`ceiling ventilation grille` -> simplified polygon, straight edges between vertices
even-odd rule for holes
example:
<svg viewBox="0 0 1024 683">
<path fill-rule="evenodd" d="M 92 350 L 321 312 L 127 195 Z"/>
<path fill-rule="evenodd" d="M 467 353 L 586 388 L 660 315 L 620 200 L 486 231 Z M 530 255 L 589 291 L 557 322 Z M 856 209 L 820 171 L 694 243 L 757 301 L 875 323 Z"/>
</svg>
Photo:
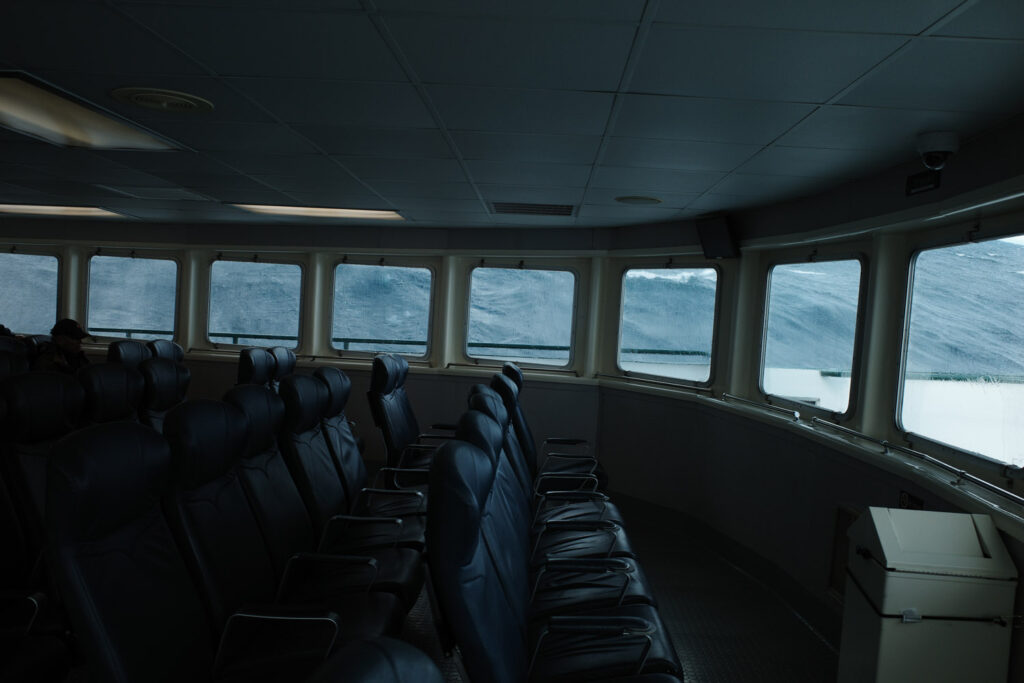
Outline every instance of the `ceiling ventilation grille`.
<svg viewBox="0 0 1024 683">
<path fill-rule="evenodd" d="M 499 214 L 512 214 L 546 216 L 572 216 L 574 205 L 552 204 L 522 203 L 514 202 L 493 202 L 494 213 Z"/>
</svg>

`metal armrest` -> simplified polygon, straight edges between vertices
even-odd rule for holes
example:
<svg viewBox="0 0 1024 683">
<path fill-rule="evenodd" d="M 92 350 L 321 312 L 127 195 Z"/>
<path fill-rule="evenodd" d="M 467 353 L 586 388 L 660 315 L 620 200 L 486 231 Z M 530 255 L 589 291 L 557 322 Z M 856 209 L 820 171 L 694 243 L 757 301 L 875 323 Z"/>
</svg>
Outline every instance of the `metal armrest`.
<svg viewBox="0 0 1024 683">
<path fill-rule="evenodd" d="M 599 481 L 596 475 L 591 473 L 583 475 L 567 473 L 563 474 L 555 473 L 542 473 L 537 476 L 534 482 L 534 492 L 535 496 L 542 495 L 542 483 L 548 480 L 555 480 L 560 482 L 569 481 L 575 481 L 579 482 L 578 490 L 583 491 L 588 491 L 584 486 L 587 482 L 593 485 L 589 490 L 595 492 L 599 485 Z"/>
<path fill-rule="evenodd" d="M 593 589 L 593 576 L 615 574 L 623 578 L 622 584 L 618 591 L 617 604 L 621 604 L 625 596 L 636 568 L 626 560 L 621 558 L 581 559 L 569 558 L 550 558 L 542 564 L 537 574 L 530 600 L 534 601 L 540 589 L 545 575 L 550 574 L 573 575 L 580 576 L 582 581 Z M 564 590 L 568 587 L 564 579 L 555 587 L 559 590 Z"/>
<path fill-rule="evenodd" d="M 359 527 L 373 524 L 378 526 L 382 524 L 392 525 L 393 529 L 391 544 L 395 545 L 400 540 L 404 522 L 401 518 L 389 517 L 369 517 L 350 515 L 335 515 L 325 525 L 317 548 L 328 548 L 344 540 L 357 540 L 352 538 L 351 531 L 359 532 Z"/>
<path fill-rule="evenodd" d="M 373 486 L 380 489 L 384 483 L 382 480 L 383 475 L 389 474 L 393 474 L 393 482 L 398 489 L 406 488 L 397 482 L 398 476 L 406 474 L 413 475 L 420 475 L 425 478 L 429 473 L 429 468 L 412 468 L 390 467 L 385 466 L 378 469 L 374 477 Z"/>
<path fill-rule="evenodd" d="M 31 629 L 46 602 L 46 594 L 39 592 L 17 591 L 0 591 L 0 636 L 21 636 L 27 634 Z"/>
<path fill-rule="evenodd" d="M 631 640 L 641 645 L 634 674 L 641 674 L 653 643 L 652 634 L 656 631 L 653 623 L 638 617 L 615 617 L 553 616 L 547 620 L 538 637 L 530 662 L 527 678 L 531 676 L 546 636 L 553 634 L 569 634 L 592 635 L 603 641 L 608 640 L 608 647 L 617 646 L 621 647 L 623 640 Z"/>
<path fill-rule="evenodd" d="M 436 445 L 422 444 L 409 444 L 404 448 L 397 465 L 398 469 L 416 469 L 424 466 L 428 466 L 437 447 Z M 402 467 L 407 463 L 413 463 L 414 467 Z"/>
<path fill-rule="evenodd" d="M 550 437 L 546 439 L 542 442 L 546 444 L 549 443 L 559 445 L 589 445 L 588 440 L 580 438 Z"/>
<path fill-rule="evenodd" d="M 417 501 L 416 512 L 422 511 L 425 507 L 426 498 L 422 492 L 405 489 L 362 488 L 360 492 L 360 500 L 369 500 L 376 496 L 389 497 L 393 498 L 397 497 L 413 499 Z"/>
<path fill-rule="evenodd" d="M 323 554 L 324 553 L 299 553 L 289 558 L 283 573 L 276 598 L 278 602 L 307 602 L 311 600 L 322 600 L 339 594 L 368 591 L 375 581 L 378 573 L 378 564 L 375 558 L 363 556 Z"/>
<path fill-rule="evenodd" d="M 610 497 L 602 492 L 596 491 L 564 490 L 555 490 L 539 493 L 538 494 L 541 503 L 547 499 L 562 501 L 589 502 L 597 502 L 606 503 L 610 501 Z"/>
<path fill-rule="evenodd" d="M 273 605 L 242 609 L 230 616 L 223 631 L 214 664 L 213 680 L 244 680 L 277 667 L 288 668 L 296 680 L 304 679 L 306 671 L 310 672 L 326 659 L 333 648 L 339 629 L 339 615 L 318 607 L 295 607 Z"/>
<path fill-rule="evenodd" d="M 455 438 L 454 434 L 442 434 L 422 433 L 418 435 L 417 440 L 421 441 L 425 439 L 444 440 L 451 440 Z"/>
<path fill-rule="evenodd" d="M 580 521 L 574 520 L 558 520 L 543 523 L 536 534 L 536 538 L 531 555 L 531 561 L 535 558 L 546 531 L 566 531 L 601 532 L 608 535 L 609 543 L 606 556 L 610 556 L 615 546 L 615 534 L 621 528 L 616 522 L 609 520 Z"/>
</svg>

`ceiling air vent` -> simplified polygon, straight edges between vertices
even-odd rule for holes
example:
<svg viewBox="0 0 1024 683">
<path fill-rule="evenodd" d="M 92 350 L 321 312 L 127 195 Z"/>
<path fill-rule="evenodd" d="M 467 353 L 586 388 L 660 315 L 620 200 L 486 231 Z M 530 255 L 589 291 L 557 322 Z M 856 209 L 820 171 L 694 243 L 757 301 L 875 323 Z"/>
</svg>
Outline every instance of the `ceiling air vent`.
<svg viewBox="0 0 1024 683">
<path fill-rule="evenodd" d="M 512 214 L 546 216 L 572 216 L 574 205 L 507 202 L 493 202 L 494 212 L 498 214 Z"/>
<path fill-rule="evenodd" d="M 119 101 L 155 110 L 188 113 L 210 111 L 214 109 L 214 105 L 206 99 L 187 93 L 156 88 L 138 87 L 123 87 L 112 91 L 111 95 Z"/>
</svg>

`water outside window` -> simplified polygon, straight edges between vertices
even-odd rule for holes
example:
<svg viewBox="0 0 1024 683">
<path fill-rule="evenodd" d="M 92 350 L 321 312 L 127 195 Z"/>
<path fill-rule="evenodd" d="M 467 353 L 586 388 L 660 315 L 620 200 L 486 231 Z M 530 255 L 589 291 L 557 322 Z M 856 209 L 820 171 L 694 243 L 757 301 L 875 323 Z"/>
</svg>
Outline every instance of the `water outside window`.
<svg viewBox="0 0 1024 683">
<path fill-rule="evenodd" d="M 575 293 L 575 275 L 569 271 L 514 269 L 481 267 L 473 270 L 471 275 L 467 354 L 472 357 L 561 366 L 567 365 L 570 359 Z"/>
<path fill-rule="evenodd" d="M 339 264 L 335 270 L 332 334 L 331 344 L 336 349 L 377 352 L 392 352 L 415 356 L 426 355 L 429 328 L 432 275 L 429 269 L 421 268 L 350 264 Z"/>
<path fill-rule="evenodd" d="M 622 307 L 618 356 L 619 367 L 626 371 L 674 378 L 697 382 L 709 381 L 717 283 L 717 271 L 709 268 L 668 268 L 655 270 L 631 269 L 625 273 L 622 283 Z"/>
<path fill-rule="evenodd" d="M 291 264 L 233 261 L 222 261 L 212 263 L 209 320 L 209 337 L 212 342 L 260 346 L 283 346 L 294 349 L 298 344 L 302 270 L 300 266 Z"/>
<path fill-rule="evenodd" d="M 1014 238 L 925 250 L 918 255 L 914 268 L 900 419 L 904 429 L 953 446 L 976 452 L 1009 464 L 1024 466 L 1024 236 Z"/>
<path fill-rule="evenodd" d="M 19 334 L 48 334 L 56 320 L 58 291 L 58 259 L 53 256 L 15 253 L 0 253 L 0 280 L 4 294 L 0 299 L 0 323 Z"/>
<path fill-rule="evenodd" d="M 841 413 L 848 409 L 860 285 L 861 265 L 855 260 L 778 265 L 771 270 L 762 378 L 762 388 L 766 393 Z"/>
<path fill-rule="evenodd" d="M 173 339 L 174 325 L 178 267 L 175 261 L 167 259 L 135 258 L 96 255 L 89 260 L 89 268 L 87 328 L 94 336 L 145 339 Z"/>
</svg>

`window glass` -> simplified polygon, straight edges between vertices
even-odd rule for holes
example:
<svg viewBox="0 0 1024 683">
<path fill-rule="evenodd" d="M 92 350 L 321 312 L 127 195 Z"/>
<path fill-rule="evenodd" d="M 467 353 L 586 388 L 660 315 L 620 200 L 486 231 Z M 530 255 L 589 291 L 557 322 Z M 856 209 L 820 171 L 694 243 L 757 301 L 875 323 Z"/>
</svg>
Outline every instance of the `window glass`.
<svg viewBox="0 0 1024 683">
<path fill-rule="evenodd" d="M 575 276 L 569 271 L 493 268 L 475 268 L 471 274 L 467 354 L 472 357 L 565 366 L 569 362 L 575 290 Z"/>
<path fill-rule="evenodd" d="M 209 322 L 209 338 L 212 342 L 260 346 L 282 346 L 295 349 L 298 342 L 302 271 L 299 265 L 241 261 L 217 261 L 212 264 Z"/>
<path fill-rule="evenodd" d="M 0 299 L 0 323 L 19 334 L 48 334 L 56 320 L 58 291 L 58 260 L 55 256 L 12 253 L 0 253 L 0 282 L 4 294 Z"/>
<path fill-rule="evenodd" d="M 173 339 L 177 283 L 177 263 L 169 259 L 135 258 L 97 255 L 90 259 L 89 268 L 87 330 L 97 336 L 154 339 Z"/>
<path fill-rule="evenodd" d="M 335 271 L 333 317 L 331 345 L 337 349 L 397 353 L 420 356 L 426 355 L 430 314 L 431 272 L 425 268 L 349 264 L 339 264 Z"/>
<path fill-rule="evenodd" d="M 919 254 L 914 268 L 900 421 L 905 430 L 1011 464 L 1024 466 L 1024 278 L 1024 235 L 1014 238 L 926 250 Z"/>
<path fill-rule="evenodd" d="M 816 406 L 841 414 L 848 408 L 859 296 L 861 265 L 855 260 L 782 264 L 771 270 L 762 379 L 762 388 L 766 393 Z"/>
<path fill-rule="evenodd" d="M 709 380 L 717 282 L 717 271 L 709 268 L 668 268 L 664 269 L 631 269 L 625 273 L 622 285 L 622 307 L 618 364 L 624 370 L 700 382 Z"/>
</svg>

